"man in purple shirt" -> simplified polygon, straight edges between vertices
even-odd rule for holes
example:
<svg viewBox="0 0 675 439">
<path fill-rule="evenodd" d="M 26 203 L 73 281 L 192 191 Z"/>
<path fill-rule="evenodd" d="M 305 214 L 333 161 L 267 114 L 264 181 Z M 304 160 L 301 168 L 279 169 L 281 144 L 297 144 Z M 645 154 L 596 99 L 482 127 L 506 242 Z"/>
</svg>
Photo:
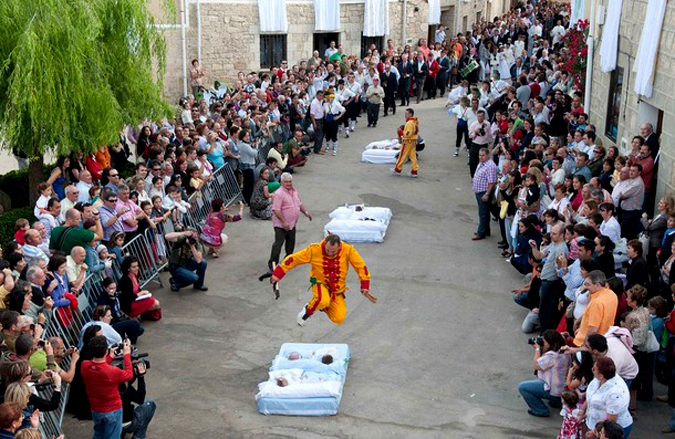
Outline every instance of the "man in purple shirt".
<svg viewBox="0 0 675 439">
<path fill-rule="evenodd" d="M 285 172 L 281 174 L 280 181 L 281 187 L 274 192 L 273 197 L 272 209 L 273 215 L 272 219 L 275 233 L 275 239 L 268 264 L 270 271 L 273 270 L 273 263 L 278 265 L 282 246 L 285 242 L 286 257 L 294 252 L 296 227 L 300 211 L 311 221 L 313 216 L 305 209 L 299 195 L 293 186 L 293 176 L 289 173 Z"/>
<path fill-rule="evenodd" d="M 478 206 L 479 220 L 479 225 L 478 230 L 472 239 L 475 241 L 481 240 L 490 235 L 490 221 L 489 200 L 497 180 L 497 168 L 493 160 L 490 159 L 488 148 L 483 147 L 479 151 L 479 162 L 473 176 L 473 180 L 472 187 L 475 194 Z"/>
</svg>

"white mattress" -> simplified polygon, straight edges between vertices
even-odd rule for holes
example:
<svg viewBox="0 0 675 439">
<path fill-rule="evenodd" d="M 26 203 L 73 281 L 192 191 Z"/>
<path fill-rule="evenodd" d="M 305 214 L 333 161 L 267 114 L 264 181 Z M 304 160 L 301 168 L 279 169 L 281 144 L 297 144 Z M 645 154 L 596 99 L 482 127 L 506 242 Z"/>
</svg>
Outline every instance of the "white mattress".
<svg viewBox="0 0 675 439">
<path fill-rule="evenodd" d="M 398 154 L 400 149 L 400 145 L 397 139 L 393 139 L 389 140 L 384 140 L 370 143 L 365 147 L 360 160 L 365 163 L 378 164 L 396 164 Z"/>
<path fill-rule="evenodd" d="M 270 368 L 270 380 L 261 383 L 256 398 L 258 410 L 261 414 L 268 415 L 323 416 L 336 415 L 338 410 L 343 392 L 344 383 L 350 358 L 350 351 L 347 344 L 322 344 L 284 343 Z M 296 379 L 304 374 L 309 375 L 313 378 L 311 383 L 285 387 L 277 387 L 269 381 L 278 376 L 283 376 L 289 379 Z M 330 353 L 334 359 L 333 364 L 325 365 L 319 361 L 323 352 Z M 302 357 L 298 360 L 287 360 L 290 353 L 298 353 Z M 325 382 L 317 382 L 317 377 L 327 377 Z"/>
<path fill-rule="evenodd" d="M 387 208 L 377 207 L 366 207 L 363 205 L 348 205 L 335 209 L 330 215 L 331 221 L 324 226 L 324 237 L 330 233 L 338 235 L 343 240 L 347 242 L 383 242 L 392 216 L 391 210 Z"/>
</svg>

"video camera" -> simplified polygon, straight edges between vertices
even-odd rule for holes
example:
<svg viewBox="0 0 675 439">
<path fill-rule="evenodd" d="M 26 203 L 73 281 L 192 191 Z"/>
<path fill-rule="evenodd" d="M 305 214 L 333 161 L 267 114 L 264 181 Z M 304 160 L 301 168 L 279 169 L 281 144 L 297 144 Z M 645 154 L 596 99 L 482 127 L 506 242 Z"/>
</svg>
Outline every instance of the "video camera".
<svg viewBox="0 0 675 439">
<path fill-rule="evenodd" d="M 136 347 L 132 346 L 131 351 L 131 360 L 135 375 L 138 375 L 138 365 L 142 363 L 147 371 L 151 368 L 150 360 L 146 358 L 150 355 L 147 353 L 138 353 Z M 119 368 L 123 368 L 124 361 L 123 348 L 123 344 L 117 343 L 110 348 L 113 350 L 114 357 L 111 365 Z"/>
</svg>

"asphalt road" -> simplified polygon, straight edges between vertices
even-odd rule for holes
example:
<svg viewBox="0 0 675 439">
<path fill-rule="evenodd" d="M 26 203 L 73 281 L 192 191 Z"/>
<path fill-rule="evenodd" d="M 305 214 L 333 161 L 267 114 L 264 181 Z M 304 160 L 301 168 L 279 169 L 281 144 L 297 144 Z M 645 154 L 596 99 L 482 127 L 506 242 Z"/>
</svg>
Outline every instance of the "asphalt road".
<svg viewBox="0 0 675 439">
<path fill-rule="evenodd" d="M 273 234 L 271 224 L 248 218 L 227 227 L 230 242 L 219 259 L 209 261 L 207 294 L 190 290 L 173 293 L 166 288 L 154 293 L 163 304 L 164 316 L 161 322 L 145 324 L 146 333 L 139 342 L 139 350 L 149 352 L 153 368 L 148 373 L 148 397 L 157 401 L 158 409 L 147 436 L 153 438 L 555 438 L 560 429 L 560 418 L 554 410 L 550 419 L 532 418 L 517 391 L 517 382 L 532 378 L 531 349 L 519 328 L 526 311 L 513 303 L 510 290 L 519 285 L 519 275 L 497 253 L 498 227 L 493 223 L 493 237 L 477 243 L 470 240 L 477 227 L 475 199 L 471 189 L 466 157 L 454 158 L 454 125 L 437 100 L 415 106 L 427 147 L 421 154 L 419 179 L 391 176 L 390 166 L 359 163 L 364 144 L 394 136 L 404 119 L 401 107 L 395 116 L 381 118 L 377 128 L 366 128 L 365 115 L 350 139 L 341 138 L 338 156 L 311 157 L 308 166 L 297 173 L 294 182 L 315 221 L 299 220 L 297 249 L 320 239 L 330 211 L 345 203 L 359 202 L 391 208 L 394 214 L 384 243 L 356 245 L 372 273 L 372 291 L 380 300 L 373 305 L 358 294 L 358 278 L 351 272 L 347 297 L 348 315 L 342 327 L 332 324 L 325 315 L 314 315 L 303 329 L 295 324 L 295 315 L 309 298 L 308 267 L 298 268 L 281 281 L 281 299 L 275 302 L 268 284 L 260 284 L 256 277 L 265 271 Z M 349 343 L 352 357 L 339 414 L 334 417 L 266 417 L 257 412 L 254 398 L 258 383 L 266 379 L 270 363 L 283 342 L 326 342 Z M 655 403 L 642 403 L 632 438 L 650 438 L 667 422 L 667 406 Z M 67 437 L 85 438 L 91 435 L 91 424 L 65 419 Z"/>
</svg>

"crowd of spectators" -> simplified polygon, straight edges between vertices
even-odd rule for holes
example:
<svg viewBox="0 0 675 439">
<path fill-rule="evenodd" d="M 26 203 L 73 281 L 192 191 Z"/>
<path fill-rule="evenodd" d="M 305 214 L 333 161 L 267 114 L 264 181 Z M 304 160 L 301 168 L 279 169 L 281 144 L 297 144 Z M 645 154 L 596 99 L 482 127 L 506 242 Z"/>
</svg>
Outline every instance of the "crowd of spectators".
<svg viewBox="0 0 675 439">
<path fill-rule="evenodd" d="M 675 293 L 675 278 L 670 274 L 675 250 L 675 198 L 669 193 L 654 204 L 658 140 L 651 124 L 642 125 L 625 152 L 613 145 L 603 145 L 582 105 L 583 95 L 571 72 L 564 70 L 570 55 L 568 5 L 537 2 L 524 4 L 493 21 L 477 23 L 465 43 L 475 66 L 466 69 L 467 77 L 448 94 L 449 114 L 457 119 L 456 158 L 464 141 L 478 209 L 479 227 L 472 240 L 480 242 L 491 235 L 491 222 L 499 224 L 498 252 L 526 279 L 513 290 L 514 301 L 528 310 L 521 328 L 524 333 L 538 332 L 539 337 L 530 337 L 536 379 L 521 382 L 518 389 L 533 416 L 550 417 L 550 408 L 561 409 L 562 423 L 560 438 L 629 438 L 641 402 L 654 399 L 654 378 L 670 387 L 668 394 L 656 397 L 670 406 L 674 415 L 662 432 L 675 433 L 674 363 L 675 331 L 671 318 Z"/>
</svg>

